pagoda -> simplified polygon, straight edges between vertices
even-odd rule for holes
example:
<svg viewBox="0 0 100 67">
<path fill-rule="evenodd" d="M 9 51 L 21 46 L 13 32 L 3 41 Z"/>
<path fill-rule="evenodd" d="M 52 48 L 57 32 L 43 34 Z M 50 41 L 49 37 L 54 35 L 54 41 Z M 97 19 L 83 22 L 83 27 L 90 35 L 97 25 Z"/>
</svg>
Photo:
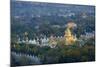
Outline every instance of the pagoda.
<svg viewBox="0 0 100 67">
<path fill-rule="evenodd" d="M 73 35 L 71 31 L 73 29 L 71 29 L 74 25 L 75 27 L 74 23 L 70 22 L 72 23 L 68 23 L 68 25 L 65 31 L 65 35 L 64 36 L 66 45 L 71 45 L 77 40 L 76 36 Z M 72 24 L 73 24 L 73 25 L 72 26 Z"/>
</svg>

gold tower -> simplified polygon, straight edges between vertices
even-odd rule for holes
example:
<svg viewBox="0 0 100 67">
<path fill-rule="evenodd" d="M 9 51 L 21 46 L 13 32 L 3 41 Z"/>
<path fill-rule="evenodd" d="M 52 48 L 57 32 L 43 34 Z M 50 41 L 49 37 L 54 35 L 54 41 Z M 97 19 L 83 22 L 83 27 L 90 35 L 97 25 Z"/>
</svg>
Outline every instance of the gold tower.
<svg viewBox="0 0 100 67">
<path fill-rule="evenodd" d="M 68 26 L 66 30 L 65 31 L 65 36 L 64 34 L 65 40 L 66 45 L 71 45 L 72 44 L 77 40 L 75 36 L 71 34 L 73 33 L 71 31 L 71 26 Z M 71 23 L 72 24 L 67 24 L 69 25 L 73 24 Z"/>
</svg>

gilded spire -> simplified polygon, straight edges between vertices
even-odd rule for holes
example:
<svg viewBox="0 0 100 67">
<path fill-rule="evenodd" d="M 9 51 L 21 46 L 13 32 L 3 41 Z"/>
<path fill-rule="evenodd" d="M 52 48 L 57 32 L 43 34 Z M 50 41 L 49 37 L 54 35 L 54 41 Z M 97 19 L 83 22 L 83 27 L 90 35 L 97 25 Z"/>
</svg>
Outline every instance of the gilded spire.
<svg viewBox="0 0 100 67">
<path fill-rule="evenodd" d="M 72 23 L 68 23 L 67 26 L 66 30 L 65 31 L 65 36 L 64 34 L 66 45 L 70 45 L 74 43 L 76 40 L 75 36 L 72 34 L 71 29 L 72 28 L 75 26 L 76 26 L 76 24 L 71 22 Z"/>
</svg>

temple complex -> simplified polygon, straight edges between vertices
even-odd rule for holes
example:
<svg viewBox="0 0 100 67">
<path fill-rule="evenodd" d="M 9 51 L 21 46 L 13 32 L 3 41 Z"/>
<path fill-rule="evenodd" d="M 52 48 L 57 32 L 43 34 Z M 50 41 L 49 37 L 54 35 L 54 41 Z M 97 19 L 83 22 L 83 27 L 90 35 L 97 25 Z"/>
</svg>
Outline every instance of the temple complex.
<svg viewBox="0 0 100 67">
<path fill-rule="evenodd" d="M 74 22 L 70 22 L 66 25 L 68 26 L 66 27 L 64 36 L 55 36 L 51 35 L 50 37 L 44 37 L 46 36 L 39 38 L 38 36 L 35 40 L 35 38 L 32 39 L 28 38 L 28 32 L 25 32 L 24 35 L 24 39 L 22 40 L 21 41 L 19 37 L 18 42 L 19 43 L 33 44 L 39 46 L 50 46 L 52 48 L 57 47 L 55 46 L 61 42 L 65 44 L 66 45 L 73 45 L 73 43 L 77 40 L 76 35 L 75 37 L 72 33 L 72 31 L 76 25 Z M 62 44 L 61 43 L 61 45 L 62 45 Z"/>
</svg>

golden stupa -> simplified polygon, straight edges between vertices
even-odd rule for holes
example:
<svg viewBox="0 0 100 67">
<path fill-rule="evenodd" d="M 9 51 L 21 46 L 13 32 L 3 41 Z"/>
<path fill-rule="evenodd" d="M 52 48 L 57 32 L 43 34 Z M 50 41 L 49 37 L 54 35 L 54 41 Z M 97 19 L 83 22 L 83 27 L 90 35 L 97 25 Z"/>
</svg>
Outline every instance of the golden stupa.
<svg viewBox="0 0 100 67">
<path fill-rule="evenodd" d="M 70 45 L 74 43 L 77 39 L 72 33 L 71 31 L 72 29 L 70 28 L 74 28 L 72 27 L 76 26 L 76 24 L 72 22 L 71 22 L 67 24 L 67 29 L 66 27 L 64 38 L 65 36 L 65 41 L 66 45 Z"/>
</svg>

